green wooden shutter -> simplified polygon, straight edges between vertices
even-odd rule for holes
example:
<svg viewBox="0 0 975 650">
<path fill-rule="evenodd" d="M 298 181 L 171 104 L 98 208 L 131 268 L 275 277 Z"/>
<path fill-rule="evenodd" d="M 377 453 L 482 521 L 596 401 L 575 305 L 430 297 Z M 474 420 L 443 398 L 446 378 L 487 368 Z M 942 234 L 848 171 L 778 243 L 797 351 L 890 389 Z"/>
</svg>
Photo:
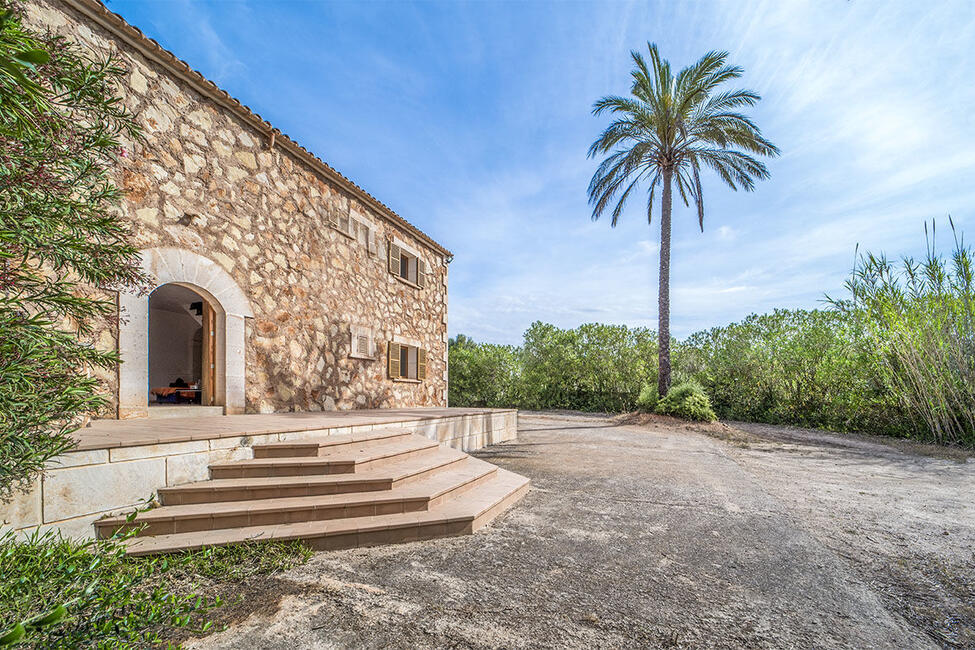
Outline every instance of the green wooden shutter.
<svg viewBox="0 0 975 650">
<path fill-rule="evenodd" d="M 389 246 L 388 264 L 390 273 L 396 275 L 400 275 L 400 248 L 390 241 Z"/>
<path fill-rule="evenodd" d="M 417 271 L 416 282 L 419 287 L 423 288 L 426 284 L 426 268 L 425 263 L 421 260 L 417 258 Z"/>
<path fill-rule="evenodd" d="M 418 349 L 417 356 L 417 380 L 426 380 L 427 365 L 426 360 L 426 350 L 422 349 Z"/>
<path fill-rule="evenodd" d="M 355 234 L 352 229 L 352 222 L 351 218 L 347 212 L 339 213 L 337 220 L 337 228 L 342 232 L 354 236 Z"/>
<path fill-rule="evenodd" d="M 388 345 L 388 374 L 391 379 L 398 379 L 401 377 L 400 358 L 400 345 L 396 343 L 390 342 Z"/>
<path fill-rule="evenodd" d="M 368 253 L 374 256 L 378 256 L 378 250 L 376 234 L 376 230 L 374 227 L 368 229 L 368 233 L 367 238 L 368 242 L 367 246 L 368 250 Z"/>
</svg>

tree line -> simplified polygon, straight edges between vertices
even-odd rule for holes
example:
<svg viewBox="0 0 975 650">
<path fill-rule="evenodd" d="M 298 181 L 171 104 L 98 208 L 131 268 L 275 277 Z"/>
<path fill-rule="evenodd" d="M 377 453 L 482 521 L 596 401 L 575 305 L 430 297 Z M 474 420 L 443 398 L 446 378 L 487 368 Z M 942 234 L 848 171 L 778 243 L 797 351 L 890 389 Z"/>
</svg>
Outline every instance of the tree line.
<svg viewBox="0 0 975 650">
<path fill-rule="evenodd" d="M 932 238 L 922 259 L 894 262 L 881 255 L 861 254 L 846 285 L 847 297 L 827 300 L 823 309 L 803 310 L 780 309 L 671 341 L 674 382 L 696 381 L 704 387 L 719 418 L 826 428 L 839 431 L 876 433 L 975 447 L 975 288 L 972 251 L 959 236 L 950 255 L 937 255 Z M 657 342 L 653 329 L 589 323 L 570 330 L 535 321 L 527 330 L 520 346 L 478 343 L 463 335 L 450 339 L 449 405 L 535 409 L 568 409 L 595 412 L 623 412 L 637 410 L 641 389 L 657 384 Z"/>
</svg>

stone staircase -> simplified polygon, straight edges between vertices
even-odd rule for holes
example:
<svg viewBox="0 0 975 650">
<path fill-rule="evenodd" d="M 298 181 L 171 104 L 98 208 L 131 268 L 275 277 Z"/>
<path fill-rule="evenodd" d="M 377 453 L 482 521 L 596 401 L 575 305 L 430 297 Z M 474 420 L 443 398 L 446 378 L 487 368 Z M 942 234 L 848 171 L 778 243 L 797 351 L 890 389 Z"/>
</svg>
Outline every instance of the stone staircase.
<svg viewBox="0 0 975 650">
<path fill-rule="evenodd" d="M 99 538 L 108 536 L 118 529 L 145 527 L 129 541 L 128 552 L 133 555 L 164 553 L 251 541 L 301 539 L 319 551 L 419 540 L 472 533 L 519 500 L 529 490 L 529 480 L 402 428 L 374 430 L 358 434 L 329 436 L 322 439 L 254 445 L 252 459 L 210 464 L 210 480 L 159 489 L 160 507 L 139 513 L 131 522 L 123 516 L 105 518 L 94 522 Z"/>
</svg>

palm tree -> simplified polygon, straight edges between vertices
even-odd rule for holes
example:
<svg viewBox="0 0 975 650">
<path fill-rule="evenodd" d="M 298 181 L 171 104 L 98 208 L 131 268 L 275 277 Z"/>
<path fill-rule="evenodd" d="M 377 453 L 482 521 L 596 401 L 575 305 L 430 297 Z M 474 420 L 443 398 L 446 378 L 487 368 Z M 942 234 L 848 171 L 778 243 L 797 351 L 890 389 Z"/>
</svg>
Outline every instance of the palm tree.
<svg viewBox="0 0 975 650">
<path fill-rule="evenodd" d="M 729 53 L 712 51 L 674 76 L 669 63 L 661 58 L 655 44 L 648 43 L 650 66 L 639 52 L 631 52 L 633 62 L 631 96 L 607 96 L 594 103 L 593 115 L 611 114 L 615 119 L 591 146 L 588 153 L 590 158 L 608 154 L 598 167 L 590 183 L 588 193 L 593 210 L 592 219 L 597 220 L 612 204 L 611 225 L 615 228 L 627 200 L 636 188 L 645 182 L 648 194 L 647 217 L 650 224 L 655 193 L 659 185 L 661 204 L 661 239 L 659 267 L 658 390 L 661 397 L 667 393 L 671 382 L 669 297 L 672 190 L 674 183 L 686 207 L 692 199 L 696 205 L 699 224 L 703 233 L 704 212 L 700 173 L 702 166 L 710 168 L 732 189 L 754 190 L 755 179 L 766 179 L 770 175 L 765 165 L 750 154 L 772 157 L 778 155 L 778 148 L 762 136 L 759 128 L 737 109 L 754 105 L 761 97 L 751 90 L 718 90 L 719 86 L 742 75 L 742 68 L 725 64 Z"/>
</svg>

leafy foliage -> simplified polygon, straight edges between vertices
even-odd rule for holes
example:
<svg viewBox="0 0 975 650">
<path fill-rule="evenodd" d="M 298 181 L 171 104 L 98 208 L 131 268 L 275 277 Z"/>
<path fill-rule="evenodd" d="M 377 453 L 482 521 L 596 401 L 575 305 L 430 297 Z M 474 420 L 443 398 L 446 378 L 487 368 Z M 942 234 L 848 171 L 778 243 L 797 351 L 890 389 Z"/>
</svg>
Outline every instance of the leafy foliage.
<svg viewBox="0 0 975 650">
<path fill-rule="evenodd" d="M 665 397 L 659 400 L 655 409 L 657 413 L 697 421 L 712 422 L 717 419 L 710 402 L 702 386 L 693 380 L 674 385 Z"/>
<path fill-rule="evenodd" d="M 449 399 L 454 406 L 472 406 L 519 407 L 537 409 L 570 409 L 594 412 L 619 412 L 634 409 L 638 395 L 638 387 L 656 376 L 654 334 L 651 330 L 612 325 L 586 324 L 570 331 L 536 321 L 525 333 L 523 346 L 519 347 L 475 343 L 462 334 L 451 341 Z"/>
<path fill-rule="evenodd" d="M 657 385 L 653 383 L 645 383 L 641 389 L 637 401 L 636 406 L 639 411 L 647 413 L 651 413 L 655 411 L 659 400 L 659 396 L 657 390 Z"/>
<path fill-rule="evenodd" d="M 153 585 L 155 574 L 166 570 L 167 558 L 161 558 L 135 565 L 126 562 L 121 538 L 105 540 L 90 546 L 73 542 L 51 533 L 36 534 L 20 544 L 9 533 L 0 539 L 0 609 L 3 613 L 2 624 L 16 629 L 19 624 L 26 632 L 22 641 L 27 647 L 78 647 L 131 648 L 144 647 L 159 640 L 158 629 L 165 625 L 186 626 L 193 616 L 218 603 L 205 603 L 194 594 L 177 596 Z M 61 614 L 46 624 L 39 623 L 53 613 Z"/>
<path fill-rule="evenodd" d="M 476 343 L 462 334 L 448 341 L 450 359 L 454 363 L 450 377 L 450 399 L 460 404 L 478 407 L 504 407 L 520 401 L 519 365 L 518 352 L 516 348 L 509 346 Z"/>
<path fill-rule="evenodd" d="M 634 409 L 640 385 L 655 376 L 653 332 L 642 328 L 629 328 L 617 325 L 585 324 L 575 329 L 566 330 L 536 321 L 526 332 L 521 352 L 522 364 L 522 403 L 527 408 L 561 408 L 597 412 L 618 412 Z"/>
<path fill-rule="evenodd" d="M 874 351 L 866 344 L 860 322 L 835 310 L 777 310 L 769 314 L 752 315 L 740 322 L 694 334 L 684 341 L 685 353 L 679 360 L 682 373 L 699 381 L 706 389 L 720 418 L 819 427 L 850 431 L 890 431 L 897 426 L 901 414 L 874 375 Z"/>
<path fill-rule="evenodd" d="M 306 561 L 311 552 L 299 543 L 271 543 L 212 548 L 167 556 L 125 558 L 124 541 L 132 532 L 104 540 L 87 543 L 62 538 L 52 531 L 17 541 L 11 532 L 0 537 L 0 647 L 4 646 L 2 638 L 19 636 L 17 648 L 142 648 L 162 642 L 175 629 L 186 628 L 200 634 L 210 628 L 206 613 L 222 604 L 219 597 L 210 598 L 201 593 L 181 594 L 182 586 L 198 576 L 217 577 L 225 581 L 238 581 L 252 575 L 277 572 Z"/>
<path fill-rule="evenodd" d="M 594 221 L 611 208 L 611 225 L 615 227 L 631 194 L 644 184 L 648 193 L 647 218 L 650 223 L 656 190 L 661 192 L 661 239 L 658 306 L 659 321 L 658 338 L 658 392 L 665 395 L 671 383 L 669 308 L 669 291 L 672 184 L 685 205 L 695 203 L 700 229 L 704 226 L 703 191 L 700 172 L 702 167 L 710 168 L 730 189 L 752 191 L 756 180 L 768 179 L 769 171 L 755 156 L 777 156 L 779 149 L 762 135 L 757 125 L 740 110 L 756 105 L 760 98 L 756 92 L 742 89 L 720 90 L 725 84 L 741 77 L 744 70 L 727 63 L 728 52 L 711 51 L 675 75 L 668 61 L 662 59 L 655 44 L 648 43 L 649 62 L 638 52 L 630 52 L 634 63 L 630 96 L 605 96 L 594 104 L 594 115 L 610 114 L 614 119 L 589 148 L 589 157 L 605 156 L 593 176 L 588 190 Z"/>
<path fill-rule="evenodd" d="M 99 351 L 85 342 L 96 322 L 116 318 L 115 303 L 107 292 L 141 284 L 137 250 L 127 243 L 129 233 L 114 207 L 121 195 L 110 179 L 110 171 L 121 152 L 121 138 L 139 138 L 138 129 L 114 92 L 124 72 L 113 58 L 96 58 L 61 37 L 33 32 L 24 26 L 13 4 L 0 0 L 0 500 L 8 498 L 15 484 L 24 487 L 47 460 L 71 447 L 77 416 L 99 409 L 105 402 L 88 370 L 94 367 L 111 368 L 118 362 L 116 353 Z"/>
<path fill-rule="evenodd" d="M 591 324 L 571 331 L 536 322 L 527 330 L 522 348 L 506 348 L 506 378 L 517 388 L 491 405 L 539 409 L 559 408 L 616 412 L 638 409 L 691 417 L 733 419 L 883 434 L 975 447 L 975 256 L 956 234 L 954 250 L 947 257 L 936 254 L 932 238 L 922 262 L 906 259 L 896 264 L 882 256 L 867 254 L 860 256 L 847 284 L 849 298 L 829 301 L 832 308 L 817 310 L 778 310 L 698 333 L 673 343 L 676 386 L 658 403 L 652 331 Z M 456 356 L 451 348 L 451 381 L 458 373 L 474 382 L 469 357 Z M 451 384 L 451 405 L 467 405 Z M 472 349 L 485 350 L 491 347 L 466 340 Z M 704 391 L 688 390 L 694 381 Z"/>
</svg>

